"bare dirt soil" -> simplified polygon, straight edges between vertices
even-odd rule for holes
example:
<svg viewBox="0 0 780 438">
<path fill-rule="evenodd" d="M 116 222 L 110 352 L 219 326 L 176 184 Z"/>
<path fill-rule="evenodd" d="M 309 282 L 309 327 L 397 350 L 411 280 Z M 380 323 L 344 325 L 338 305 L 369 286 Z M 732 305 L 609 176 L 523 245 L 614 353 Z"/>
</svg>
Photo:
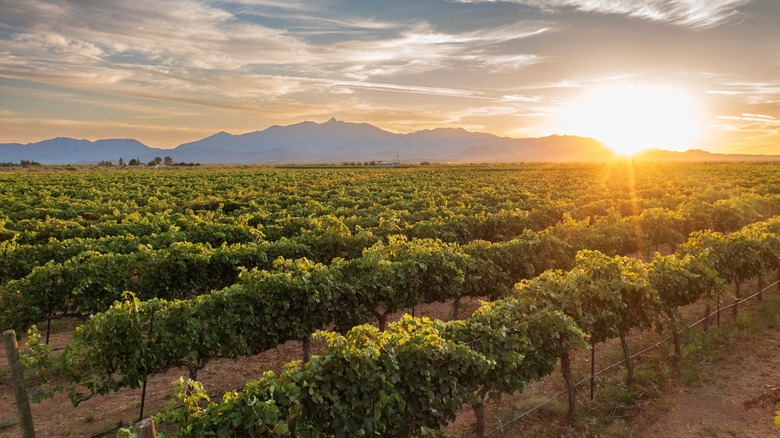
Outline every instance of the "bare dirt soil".
<svg viewBox="0 0 780 438">
<path fill-rule="evenodd" d="M 701 386 L 682 386 L 671 389 L 653 401 L 653 405 L 667 411 L 648 424 L 643 422 L 640 415 L 633 426 L 634 436 L 638 438 L 671 437 L 752 437 L 757 438 L 780 437 L 780 428 L 776 427 L 773 420 L 775 413 L 780 410 L 780 342 L 780 330 L 774 328 L 749 337 L 742 332 L 730 343 L 721 360 L 706 367 L 704 381 Z"/>
</svg>

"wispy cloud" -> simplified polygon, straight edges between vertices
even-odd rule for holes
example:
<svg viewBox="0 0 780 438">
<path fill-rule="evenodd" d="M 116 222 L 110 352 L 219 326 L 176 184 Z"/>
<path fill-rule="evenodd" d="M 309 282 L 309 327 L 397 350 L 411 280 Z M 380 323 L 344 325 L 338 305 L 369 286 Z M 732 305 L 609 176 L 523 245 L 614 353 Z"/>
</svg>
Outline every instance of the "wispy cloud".
<svg viewBox="0 0 780 438">
<path fill-rule="evenodd" d="M 780 126 L 780 121 L 774 117 L 770 116 L 757 114 L 744 113 L 739 116 L 718 115 L 716 119 L 725 120 L 739 121 L 752 122 L 757 122 L 760 124 L 772 125 L 776 125 Z M 754 123 L 750 123 L 749 125 L 754 125 Z"/>
<path fill-rule="evenodd" d="M 745 93 L 741 91 L 723 90 L 706 90 L 707 95 L 708 94 L 719 95 L 725 95 L 730 96 L 743 94 Z"/>
<path fill-rule="evenodd" d="M 111 64 L 116 68 L 128 63 L 137 64 L 164 65 L 181 68 L 235 70 L 260 61 L 265 64 L 286 63 L 290 58 L 307 54 L 305 44 L 282 29 L 275 29 L 240 20 L 229 12 L 198 2 L 186 0 L 172 0 L 161 4 L 155 1 L 141 0 L 131 2 L 111 1 L 99 2 L 89 5 L 82 2 L 60 2 L 57 8 L 34 0 L 28 4 L 12 0 L 4 8 L 10 27 L 18 30 L 8 51 L 12 53 L 23 53 L 29 60 L 30 54 L 42 61 L 74 61 L 86 62 L 93 61 Z"/>
<path fill-rule="evenodd" d="M 745 117 L 755 118 L 755 119 L 759 120 L 776 121 L 775 117 L 766 115 L 759 114 L 743 113 L 742 116 Z"/>
<path fill-rule="evenodd" d="M 725 80 L 721 78 L 721 84 L 715 88 L 706 90 L 707 94 L 722 96 L 732 96 L 741 100 L 744 104 L 751 105 L 771 105 L 780 103 L 780 81 L 743 81 Z"/>
<path fill-rule="evenodd" d="M 493 70 L 515 69 L 546 61 L 546 57 L 534 54 L 520 54 L 508 55 L 491 53 L 490 47 L 513 40 L 532 37 L 548 31 L 548 27 L 531 26 L 522 23 L 494 28 L 458 33 L 441 32 L 426 22 L 420 22 L 410 27 L 400 29 L 397 37 L 369 40 L 352 40 L 332 45 L 321 52 L 320 65 L 332 71 L 335 63 L 343 65 L 341 72 L 355 80 L 366 80 L 371 77 L 418 74 L 456 66 L 460 68 L 471 66 Z"/>
<path fill-rule="evenodd" d="M 3 7 L 9 28 L 17 30 L 0 51 L 0 74 L 21 79 L 29 79 L 77 87 L 86 86 L 121 95 L 156 95 L 158 99 L 199 101 L 217 96 L 229 98 L 274 98 L 292 93 L 314 92 L 331 83 L 331 93 L 349 92 L 345 87 L 452 96 L 477 96 L 476 92 L 437 87 L 400 85 L 395 78 L 466 65 L 494 72 L 517 70 L 548 59 L 538 54 L 496 54 L 490 49 L 495 45 L 540 34 L 550 29 L 521 23 L 466 32 L 441 32 L 426 22 L 396 23 L 363 18 L 308 19 L 313 13 L 299 2 L 283 3 L 269 0 L 241 1 L 241 7 L 270 7 L 282 10 L 278 15 L 330 29 L 335 32 L 386 31 L 382 36 L 356 37 L 328 44 L 316 44 L 282 27 L 274 28 L 248 21 L 233 12 L 193 0 L 170 0 L 161 4 L 154 0 L 90 2 L 63 1 L 54 5 L 36 0 L 9 0 Z M 196 99 L 176 96 L 181 93 L 198 93 Z"/>
<path fill-rule="evenodd" d="M 747 103 L 752 105 L 767 104 L 775 104 L 780 103 L 780 81 L 757 82 L 752 81 L 730 83 L 729 85 L 737 90 L 741 90 Z"/>
<path fill-rule="evenodd" d="M 550 58 L 548 57 L 532 54 L 523 54 L 519 55 L 510 55 L 487 57 L 484 61 L 484 63 L 490 71 L 496 72 L 517 71 L 523 68 L 546 61 Z"/>
<path fill-rule="evenodd" d="M 539 8 L 547 12 L 555 12 L 568 8 L 586 12 L 627 15 L 634 18 L 671 23 L 699 28 L 705 28 L 720 25 L 738 13 L 738 9 L 752 0 L 453 0 L 462 3 L 474 3 L 493 2 L 516 3 Z"/>
<path fill-rule="evenodd" d="M 310 81 L 343 87 L 353 87 L 412 93 L 442 96 L 464 97 L 484 99 L 491 99 L 490 97 L 486 97 L 483 92 L 472 90 L 468 90 L 434 87 L 427 87 L 406 85 L 377 83 L 354 81 L 328 81 L 315 79 Z"/>
<path fill-rule="evenodd" d="M 231 0 L 231 3 L 241 5 L 255 7 L 260 6 L 265 7 L 276 8 L 284 10 L 298 10 L 311 11 L 311 3 L 304 0 Z"/>
<path fill-rule="evenodd" d="M 780 154 L 780 150 L 777 147 L 777 138 L 780 134 L 780 121 L 772 116 L 758 114 L 744 113 L 738 116 L 724 115 L 715 116 L 721 122 L 713 126 L 722 133 L 724 138 L 719 140 L 723 142 L 732 142 L 740 144 L 741 146 L 752 145 L 755 149 L 754 153 L 775 154 Z"/>
</svg>

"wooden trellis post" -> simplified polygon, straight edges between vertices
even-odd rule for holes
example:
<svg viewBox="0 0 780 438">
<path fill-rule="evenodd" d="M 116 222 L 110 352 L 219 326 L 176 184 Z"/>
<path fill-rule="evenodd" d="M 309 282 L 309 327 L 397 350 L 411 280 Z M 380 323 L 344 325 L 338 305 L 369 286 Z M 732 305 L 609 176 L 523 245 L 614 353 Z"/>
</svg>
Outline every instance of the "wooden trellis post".
<svg viewBox="0 0 780 438">
<path fill-rule="evenodd" d="M 155 438 L 157 437 L 155 428 L 153 420 L 150 418 L 146 418 L 136 424 L 137 438 Z"/>
<path fill-rule="evenodd" d="M 24 380 L 24 369 L 20 357 L 15 332 L 14 330 L 5 330 L 3 334 L 9 365 L 11 369 L 11 377 L 22 433 L 22 438 L 35 438 L 35 434 L 32 416 Z"/>
</svg>

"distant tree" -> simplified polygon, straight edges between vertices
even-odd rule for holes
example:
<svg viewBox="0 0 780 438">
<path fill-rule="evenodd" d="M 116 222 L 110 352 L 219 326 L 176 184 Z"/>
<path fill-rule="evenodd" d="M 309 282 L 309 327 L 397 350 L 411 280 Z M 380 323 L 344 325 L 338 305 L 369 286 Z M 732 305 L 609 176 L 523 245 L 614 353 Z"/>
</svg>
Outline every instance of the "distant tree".
<svg viewBox="0 0 780 438">
<path fill-rule="evenodd" d="M 137 159 L 133 158 L 128 163 L 129 166 L 135 166 L 139 165 L 139 161 Z"/>
<path fill-rule="evenodd" d="M 156 160 L 152 160 L 146 164 L 149 166 L 156 166 L 158 164 Z"/>
<path fill-rule="evenodd" d="M 123 158 L 120 157 L 118 163 L 119 166 L 125 166 L 125 164 Z"/>
<path fill-rule="evenodd" d="M 162 158 L 158 156 L 159 157 L 155 157 L 153 166 L 154 165 L 158 165 L 162 163 Z"/>
<path fill-rule="evenodd" d="M 173 165 L 173 160 L 170 156 L 166 156 L 164 159 L 164 163 L 166 166 L 170 166 Z"/>
<path fill-rule="evenodd" d="M 423 161 L 419 164 L 425 166 L 432 164 L 428 161 Z"/>
</svg>

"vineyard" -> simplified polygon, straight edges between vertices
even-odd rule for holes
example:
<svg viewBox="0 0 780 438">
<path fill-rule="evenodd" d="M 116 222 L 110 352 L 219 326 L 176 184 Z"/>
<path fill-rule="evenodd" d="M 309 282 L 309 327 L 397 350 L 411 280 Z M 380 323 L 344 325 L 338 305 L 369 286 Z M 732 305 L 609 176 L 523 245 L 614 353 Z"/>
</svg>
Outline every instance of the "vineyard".
<svg viewBox="0 0 780 438">
<path fill-rule="evenodd" d="M 575 422 L 578 399 L 572 372 L 573 354 L 617 338 L 624 357 L 626 387 L 631 387 L 635 368 L 628 332 L 654 329 L 671 334 L 675 356 L 681 352 L 682 307 L 703 302 L 705 316 L 729 304 L 728 314 L 737 317 L 746 283 L 757 278 L 759 291 L 780 278 L 780 174 L 773 164 L 609 164 L 587 164 L 464 166 L 424 166 L 409 168 L 334 167 L 126 172 L 0 174 L 0 329 L 12 329 L 28 343 L 23 349 L 34 400 L 66 395 L 74 406 L 121 390 L 138 389 L 146 396 L 147 381 L 176 367 L 188 370 L 170 409 L 155 416 L 155 422 L 172 436 L 384 436 L 391 437 L 436 436 L 466 408 L 474 413 L 476 437 L 486 436 L 485 401 L 520 393 L 534 381 L 560 371 L 566 391 L 565 421 Z M 208 369 L 229 359 L 250 358 L 292 343 L 300 343 L 299 359 L 274 372 L 261 370 L 243 386 L 209 397 L 198 379 Z M 74 327 L 64 348 L 48 346 L 55 326 L 65 321 Z M 450 314 L 441 319 L 414 316 L 419 307 L 444 302 Z M 484 301 L 474 313 L 465 312 L 463 302 Z"/>
</svg>

